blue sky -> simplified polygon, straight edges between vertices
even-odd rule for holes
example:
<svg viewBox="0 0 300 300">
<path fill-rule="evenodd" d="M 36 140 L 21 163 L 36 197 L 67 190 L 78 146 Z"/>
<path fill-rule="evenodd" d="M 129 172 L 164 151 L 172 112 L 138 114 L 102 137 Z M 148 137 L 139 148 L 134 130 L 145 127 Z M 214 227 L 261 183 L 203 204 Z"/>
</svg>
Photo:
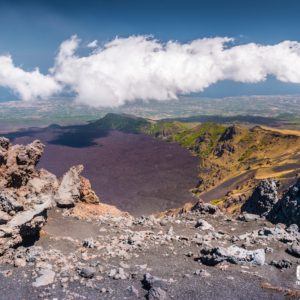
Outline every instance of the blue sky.
<svg viewBox="0 0 300 300">
<path fill-rule="evenodd" d="M 124 1 L 103 0 L 93 1 L 75 0 L 61 1 L 57 0 L 47 1 L 43 0 L 35 1 L 6 1 L 0 0 L 0 55 L 10 53 L 16 65 L 28 70 L 38 66 L 42 72 L 47 72 L 48 68 L 52 66 L 54 57 L 61 42 L 76 33 L 85 43 L 97 39 L 100 43 L 104 43 L 117 36 L 125 37 L 140 34 L 146 35 L 150 34 L 163 41 L 174 40 L 185 42 L 204 37 L 227 36 L 236 38 L 236 43 L 247 43 L 252 42 L 266 44 L 275 44 L 284 40 L 293 40 L 300 41 L 300 1 L 287 0 L 283 1 L 269 0 L 220 1 L 162 0 L 158 1 L 130 0 Z M 227 81 L 213 84 L 201 95 L 216 96 L 221 96 L 245 94 L 282 94 L 300 93 L 300 84 L 280 83 L 272 78 L 266 82 L 255 84 L 244 84 Z M 7 90 L 0 87 L 0 98 L 7 98 Z"/>
</svg>

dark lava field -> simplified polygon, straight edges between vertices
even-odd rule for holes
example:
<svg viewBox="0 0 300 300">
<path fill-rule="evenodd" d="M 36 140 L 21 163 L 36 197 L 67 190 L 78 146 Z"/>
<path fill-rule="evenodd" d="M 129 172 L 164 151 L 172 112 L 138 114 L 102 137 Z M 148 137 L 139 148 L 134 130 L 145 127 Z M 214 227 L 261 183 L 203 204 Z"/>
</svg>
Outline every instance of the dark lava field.
<svg viewBox="0 0 300 300">
<path fill-rule="evenodd" d="M 76 130 L 71 139 L 68 131 L 74 129 L 65 127 L 58 128 L 36 129 L 14 133 L 10 137 L 14 143 L 26 144 L 35 139 L 39 139 L 47 145 L 38 167 L 45 168 L 58 176 L 60 176 L 75 164 L 82 164 L 86 167 L 83 173 L 92 183 L 92 187 L 104 203 L 111 204 L 134 215 L 149 214 L 171 208 L 178 207 L 187 202 L 193 200 L 192 194 L 189 190 L 197 184 L 198 164 L 198 158 L 192 156 L 189 151 L 174 143 L 169 143 L 141 134 L 126 133 L 118 131 L 111 131 L 101 136 L 94 138 L 92 142 L 86 142 L 89 135 L 82 130 Z"/>
</svg>

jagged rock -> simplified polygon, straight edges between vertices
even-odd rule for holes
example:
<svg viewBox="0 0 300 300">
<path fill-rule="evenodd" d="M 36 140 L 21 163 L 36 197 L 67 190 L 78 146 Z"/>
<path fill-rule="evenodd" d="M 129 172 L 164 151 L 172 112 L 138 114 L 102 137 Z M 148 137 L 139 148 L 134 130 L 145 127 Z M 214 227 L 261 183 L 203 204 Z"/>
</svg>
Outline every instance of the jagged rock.
<svg viewBox="0 0 300 300">
<path fill-rule="evenodd" d="M 0 147 L 5 150 L 8 150 L 10 143 L 9 139 L 8 139 L 4 137 L 0 137 Z"/>
<path fill-rule="evenodd" d="M 27 185 L 31 192 L 37 195 L 43 193 L 49 194 L 53 195 L 57 189 L 59 185 L 58 179 L 57 179 L 55 175 L 44 169 L 40 169 L 37 175 L 29 180 Z"/>
<path fill-rule="evenodd" d="M 145 238 L 145 232 L 133 232 L 132 234 L 128 236 L 128 244 L 133 245 L 141 246 Z"/>
<path fill-rule="evenodd" d="M 161 278 L 156 276 L 153 276 L 149 273 L 145 273 L 142 281 L 143 287 L 144 289 L 149 290 L 152 288 L 157 287 L 165 287 L 166 282 L 167 281 Z"/>
<path fill-rule="evenodd" d="M 80 269 L 79 268 L 78 273 L 80 276 L 88 279 L 93 278 L 96 273 L 96 269 L 92 267 L 85 267 Z"/>
<path fill-rule="evenodd" d="M 250 197 L 241 208 L 241 211 L 262 216 L 266 216 L 272 209 L 275 204 L 278 200 L 278 186 L 277 182 L 271 179 L 267 179 L 261 181 L 255 189 L 253 193 Z"/>
<path fill-rule="evenodd" d="M 148 292 L 146 296 L 147 299 L 158 300 L 162 300 L 167 299 L 167 294 L 165 290 L 166 288 L 166 280 L 163 279 L 155 276 L 153 276 L 149 273 L 145 273 L 144 276 L 143 281 L 142 279 L 143 288 L 147 290 Z"/>
<path fill-rule="evenodd" d="M 211 275 L 209 272 L 203 269 L 199 269 L 195 271 L 194 274 L 195 275 L 197 275 L 203 277 L 210 277 Z"/>
<path fill-rule="evenodd" d="M 265 227 L 257 231 L 257 235 L 260 236 L 264 236 L 268 238 L 272 238 L 272 239 L 286 243 L 292 242 L 300 239 L 300 233 L 298 232 L 294 232 L 290 233 L 283 229 L 281 226 L 277 225 L 273 228 L 267 227 Z"/>
<path fill-rule="evenodd" d="M 20 258 L 18 257 L 14 259 L 14 266 L 17 267 L 25 267 L 26 265 L 26 259 L 24 258 Z"/>
<path fill-rule="evenodd" d="M 224 156 L 222 155 L 225 153 L 234 153 L 235 151 L 235 147 L 231 144 L 227 142 L 223 142 L 225 143 L 218 144 L 215 149 L 214 152 L 214 154 L 218 157 Z"/>
<path fill-rule="evenodd" d="M 21 244 L 26 238 L 31 237 L 37 236 L 41 228 L 46 222 L 46 213 L 47 209 L 51 207 L 52 203 L 52 199 L 47 197 L 42 204 L 36 205 L 31 209 L 21 212 L 17 214 L 8 222 L 4 225 L 0 225 L 0 256 L 8 249 L 17 245 Z"/>
<path fill-rule="evenodd" d="M 110 270 L 109 274 L 109 278 L 110 277 L 116 280 L 124 280 L 129 278 L 129 274 L 125 272 L 123 268 L 117 268 L 119 269 L 114 269 Z"/>
<path fill-rule="evenodd" d="M 221 211 L 219 209 L 218 207 L 208 203 L 205 203 L 201 200 L 199 200 L 191 209 L 192 212 L 200 212 L 202 214 L 212 214 L 212 215 L 217 213 Z"/>
<path fill-rule="evenodd" d="M 8 190 L 4 190 L 0 192 L 0 210 L 5 212 L 8 213 L 22 211 L 24 208 L 22 204 L 18 200 L 16 194 L 12 191 Z"/>
<path fill-rule="evenodd" d="M 167 295 L 166 291 L 159 287 L 153 287 L 155 288 L 151 288 L 146 296 L 147 299 L 150 300 L 163 300 L 167 299 Z"/>
<path fill-rule="evenodd" d="M 92 238 L 87 238 L 89 239 L 85 239 L 83 242 L 83 246 L 87 248 L 92 248 L 90 249 L 96 248 L 96 243 L 94 239 Z"/>
<path fill-rule="evenodd" d="M 286 228 L 286 232 L 296 234 L 294 233 L 299 233 L 299 228 L 297 224 L 292 224 Z"/>
<path fill-rule="evenodd" d="M 244 214 L 239 215 L 237 219 L 241 221 L 248 222 L 255 221 L 261 218 L 259 217 L 261 216 L 254 214 L 246 213 L 242 213 Z"/>
<path fill-rule="evenodd" d="M 58 188 L 57 192 L 55 196 L 55 200 L 57 204 L 57 206 L 64 208 L 72 207 L 80 200 L 81 192 L 80 194 L 81 184 L 80 174 L 83 170 L 83 166 L 82 165 L 78 165 L 78 166 L 71 167 L 69 171 L 65 173 Z"/>
<path fill-rule="evenodd" d="M 90 181 L 87 179 L 81 176 L 80 178 L 81 182 L 80 195 L 81 201 L 88 203 L 94 204 L 99 203 L 99 199 L 98 197 L 93 190 L 92 190 Z"/>
<path fill-rule="evenodd" d="M 3 180 L 6 182 L 6 187 L 19 188 L 27 184 L 28 180 L 37 173 L 35 167 L 39 160 L 44 150 L 44 145 L 40 141 L 36 140 L 26 146 L 21 145 L 17 145 L 11 146 L 10 143 L 7 147 L 6 159 L 4 166 L 5 168 L 2 173 L 4 176 Z"/>
<path fill-rule="evenodd" d="M 300 256 L 300 245 L 294 242 L 288 249 L 287 247 L 287 252 L 292 255 L 299 258 Z"/>
<path fill-rule="evenodd" d="M 166 226 L 168 223 L 169 222 L 165 219 L 162 219 L 160 222 L 161 227 L 162 226 Z"/>
<path fill-rule="evenodd" d="M 26 146 L 19 145 L 17 149 L 18 151 L 17 150 L 16 160 L 18 165 L 36 166 L 44 150 L 44 145 L 38 140 L 36 140 Z"/>
<path fill-rule="evenodd" d="M 10 143 L 8 139 L 3 137 L 0 137 L 0 166 L 6 164 L 7 160 L 7 151 L 9 147 Z"/>
<path fill-rule="evenodd" d="M 139 298 L 139 291 L 132 285 L 130 286 L 126 289 L 126 290 L 129 295 L 130 296 L 134 296 L 138 298 Z"/>
<path fill-rule="evenodd" d="M 99 203 L 99 199 L 95 193 L 92 189 L 89 180 L 81 176 L 80 175 L 84 168 L 82 165 L 72 166 L 69 171 L 65 173 L 60 183 L 55 196 L 55 201 L 59 207 L 66 208 L 73 207 L 77 202 L 81 201 L 92 204 Z"/>
<path fill-rule="evenodd" d="M 21 243 L 22 242 L 22 238 L 20 234 L 19 233 L 19 228 L 12 227 L 5 225 L 1 225 L 0 228 L 0 256 L 4 254 L 8 249 L 13 247 Z"/>
<path fill-rule="evenodd" d="M 223 134 L 221 136 L 219 140 L 220 142 L 225 141 L 227 141 L 233 139 L 234 136 L 238 133 L 238 129 L 236 125 L 232 125 L 232 126 L 227 127 Z"/>
<path fill-rule="evenodd" d="M 53 283 L 55 278 L 55 272 L 48 268 L 44 268 L 46 269 L 42 269 L 39 273 L 41 274 L 35 281 L 32 285 L 35 287 L 47 286 L 48 285 Z"/>
<path fill-rule="evenodd" d="M 283 259 L 282 260 L 276 261 L 272 260 L 274 261 L 271 261 L 270 265 L 272 265 L 279 269 L 284 269 L 289 268 L 293 265 L 292 264 L 289 260 Z"/>
<path fill-rule="evenodd" d="M 5 224 L 10 220 L 11 220 L 12 217 L 10 215 L 3 211 L 0 211 L 0 225 Z"/>
<path fill-rule="evenodd" d="M 246 250 L 242 248 L 233 245 L 227 248 L 221 247 L 207 248 L 201 249 L 201 254 L 199 258 L 203 264 L 213 266 L 224 261 L 226 261 L 235 264 L 240 264 L 249 263 L 255 265 L 263 265 L 265 262 L 265 253 L 264 249 L 250 250 Z"/>
<path fill-rule="evenodd" d="M 200 220 L 197 220 L 195 227 L 198 228 L 200 228 L 202 230 L 214 230 L 214 227 L 206 221 L 202 219 L 198 219 Z"/>
<path fill-rule="evenodd" d="M 8 249 L 20 245 L 28 240 L 33 240 L 39 236 L 39 231 L 46 222 L 47 214 L 47 210 L 52 207 L 57 203 L 64 207 L 74 205 L 77 201 L 82 200 L 91 203 L 99 201 L 97 197 L 91 188 L 89 181 L 79 175 L 84 166 L 77 166 L 70 169 L 64 176 L 60 183 L 56 176 L 44 169 L 36 170 L 35 168 L 44 150 L 44 146 L 41 142 L 37 140 L 27 145 L 11 145 L 8 139 L 4 138 L 0 138 L 0 255 L 4 254 Z"/>
<path fill-rule="evenodd" d="M 271 222 L 278 223 L 283 223 L 288 225 L 295 224 L 300 227 L 300 178 L 298 181 L 288 189 L 288 190 L 272 209 L 267 217 Z"/>
</svg>

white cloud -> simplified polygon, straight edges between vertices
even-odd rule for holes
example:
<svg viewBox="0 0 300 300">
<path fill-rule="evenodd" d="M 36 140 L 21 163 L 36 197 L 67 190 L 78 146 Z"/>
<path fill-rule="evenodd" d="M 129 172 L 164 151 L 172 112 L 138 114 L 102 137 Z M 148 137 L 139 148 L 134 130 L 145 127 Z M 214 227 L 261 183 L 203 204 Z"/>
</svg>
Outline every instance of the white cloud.
<svg viewBox="0 0 300 300">
<path fill-rule="evenodd" d="M 14 66 L 11 56 L 0 56 L 0 86 L 8 88 L 12 90 L 17 94 L 24 100 L 34 100 L 39 98 L 43 98 L 45 99 L 54 94 L 58 93 L 61 89 L 61 88 L 54 78 L 48 75 L 44 75 L 40 73 L 38 69 L 30 72 L 27 72 L 22 69 L 18 67 Z"/>
<path fill-rule="evenodd" d="M 96 48 L 98 43 L 98 41 L 96 40 L 93 41 L 87 44 L 87 47 L 90 48 Z"/>
<path fill-rule="evenodd" d="M 117 106 L 122 104 L 126 101 L 155 99 L 160 100 L 176 99 L 178 94 L 187 94 L 193 92 L 201 92 L 212 84 L 222 80 L 231 80 L 248 83 L 253 83 L 265 80 L 268 75 L 273 75 L 279 80 L 286 82 L 300 83 L 300 43 L 291 41 L 287 41 L 274 45 L 260 45 L 252 43 L 241 45 L 234 45 L 233 40 L 226 37 L 209 38 L 196 40 L 185 44 L 171 41 L 164 44 L 152 38 L 143 36 L 133 36 L 126 38 L 117 38 L 101 47 L 97 47 L 97 41 L 90 42 L 89 47 L 93 46 L 93 50 L 88 56 L 77 56 L 76 51 L 80 44 L 80 40 L 74 35 L 68 40 L 64 41 L 61 45 L 53 67 L 48 75 L 43 75 L 37 70 L 33 72 L 26 72 L 19 68 L 14 67 L 10 58 L 5 57 L 10 60 L 11 77 L 10 84 L 5 83 L 2 70 L 4 62 L 0 59 L 0 84 L 9 87 L 18 92 L 23 99 L 42 97 L 48 96 L 59 91 L 61 87 L 76 94 L 76 101 L 93 106 Z"/>
</svg>

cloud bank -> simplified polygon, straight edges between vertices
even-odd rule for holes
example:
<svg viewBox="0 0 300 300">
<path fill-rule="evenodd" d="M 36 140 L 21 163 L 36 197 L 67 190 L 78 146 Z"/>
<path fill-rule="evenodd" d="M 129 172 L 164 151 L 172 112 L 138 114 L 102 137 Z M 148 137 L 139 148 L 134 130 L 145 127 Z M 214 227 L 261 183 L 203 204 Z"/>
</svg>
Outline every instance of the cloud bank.
<svg viewBox="0 0 300 300">
<path fill-rule="evenodd" d="M 179 94 L 188 94 L 194 92 L 200 92 L 211 85 L 219 81 L 226 80 L 248 83 L 254 83 L 266 80 L 267 76 L 271 75 L 284 82 L 300 83 L 300 43 L 293 41 L 285 41 L 275 45 L 261 45 L 253 43 L 241 45 L 235 45 L 233 39 L 226 37 L 207 38 L 195 40 L 189 43 L 182 44 L 174 41 L 163 43 L 151 37 L 141 36 L 133 36 L 126 38 L 117 38 L 100 47 L 96 40 L 86 46 L 91 49 L 87 56 L 79 56 L 76 52 L 80 45 L 80 41 L 75 35 L 61 44 L 54 65 L 46 75 L 40 73 L 38 69 L 28 72 L 14 65 L 11 56 L 0 56 L 0 85 L 11 89 L 24 100 L 30 100 L 52 96 L 66 91 L 76 95 L 76 101 L 91 106 L 118 106 L 123 104 L 127 101 L 142 100 L 164 100 L 177 99 Z"/>
<path fill-rule="evenodd" d="M 26 101 L 39 98 L 47 98 L 54 94 L 58 93 L 62 90 L 62 86 L 50 75 L 44 75 L 40 73 L 38 69 L 36 69 L 30 72 L 27 72 L 20 68 L 15 66 L 11 57 L 7 55 L 5 56 L 0 56 L 0 86 L 13 90 L 22 99 Z"/>
</svg>

